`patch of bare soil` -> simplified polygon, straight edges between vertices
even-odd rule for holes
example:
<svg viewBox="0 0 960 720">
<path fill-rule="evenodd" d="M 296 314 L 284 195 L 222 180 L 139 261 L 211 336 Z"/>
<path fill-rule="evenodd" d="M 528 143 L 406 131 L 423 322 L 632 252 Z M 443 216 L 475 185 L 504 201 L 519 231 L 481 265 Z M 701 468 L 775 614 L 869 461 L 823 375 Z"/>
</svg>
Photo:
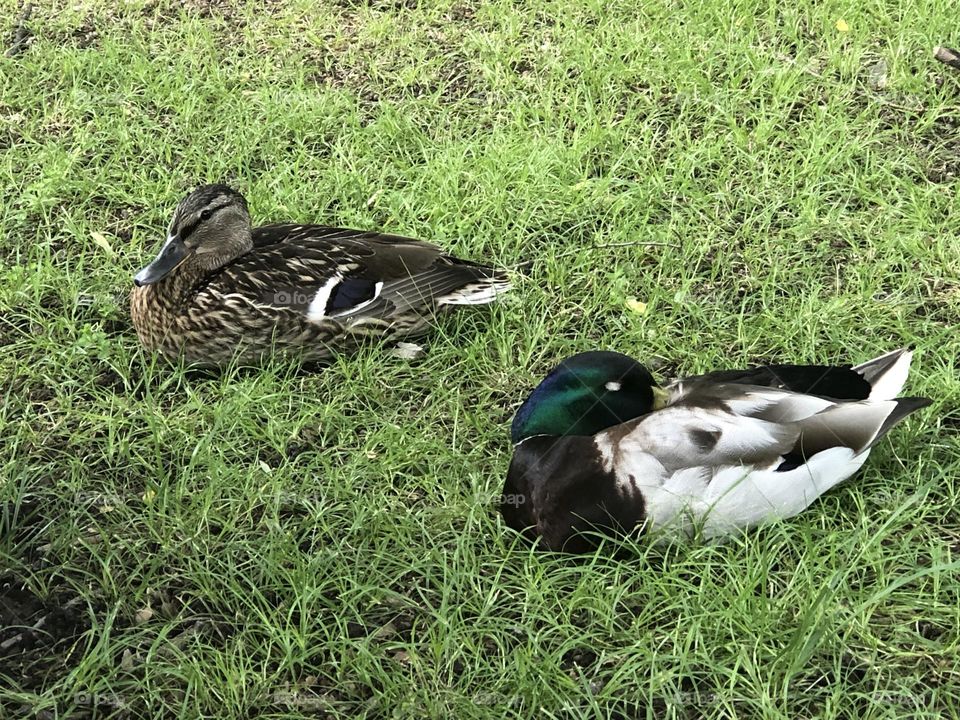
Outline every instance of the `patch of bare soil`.
<svg viewBox="0 0 960 720">
<path fill-rule="evenodd" d="M 15 573 L 0 577 L 0 674 L 10 677 L 18 688 L 29 691 L 39 691 L 49 684 L 51 677 L 64 673 L 83 651 L 82 644 L 76 642 L 90 626 L 90 618 L 85 604 L 80 597 L 64 594 L 45 600 L 38 597 Z"/>
<path fill-rule="evenodd" d="M 934 121 L 933 128 L 929 133 L 921 137 L 920 141 L 925 150 L 927 165 L 926 171 L 927 179 L 933 183 L 949 183 L 955 181 L 960 175 L 960 113 L 953 115 L 942 115 Z"/>
</svg>

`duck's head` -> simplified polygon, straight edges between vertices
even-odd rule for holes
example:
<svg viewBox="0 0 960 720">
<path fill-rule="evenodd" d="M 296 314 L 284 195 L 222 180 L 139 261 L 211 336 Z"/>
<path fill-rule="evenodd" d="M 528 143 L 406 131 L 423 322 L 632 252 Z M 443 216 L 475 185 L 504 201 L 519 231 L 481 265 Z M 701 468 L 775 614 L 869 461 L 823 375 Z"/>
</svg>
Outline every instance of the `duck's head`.
<svg viewBox="0 0 960 720">
<path fill-rule="evenodd" d="M 252 247 L 250 216 L 244 196 L 225 185 L 205 185 L 191 192 L 179 203 L 170 222 L 167 240 L 154 260 L 135 275 L 134 282 L 138 287 L 158 282 L 185 265 L 208 273 L 246 252 Z"/>
<path fill-rule="evenodd" d="M 594 351 L 579 354 L 566 359 L 541 382 L 519 409 L 512 424 L 511 434 L 514 444 L 534 435 L 593 435 L 603 430 L 646 414 L 663 407 L 667 401 L 667 393 L 659 387 L 650 373 L 632 358 L 616 352 Z"/>
</svg>

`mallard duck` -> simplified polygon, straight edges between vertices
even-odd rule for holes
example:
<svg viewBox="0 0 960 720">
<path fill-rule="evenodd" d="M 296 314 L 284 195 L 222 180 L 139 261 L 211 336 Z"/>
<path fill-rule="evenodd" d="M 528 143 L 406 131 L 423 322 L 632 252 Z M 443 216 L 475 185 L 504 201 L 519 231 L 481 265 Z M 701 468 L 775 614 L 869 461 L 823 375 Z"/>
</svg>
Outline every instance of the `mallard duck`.
<svg viewBox="0 0 960 720">
<path fill-rule="evenodd" d="M 896 397 L 906 381 L 912 353 L 901 348 L 855 367 L 776 365 L 745 370 L 723 371 L 682 379 L 660 388 L 648 370 L 631 358 L 615 352 L 587 352 L 569 358 L 549 373 L 517 411 L 511 430 L 515 450 L 498 507 L 507 525 L 538 540 L 547 549 L 581 553 L 596 546 L 599 535 L 656 531 L 660 540 L 679 534 L 715 538 L 769 521 L 795 516 L 826 491 L 857 472 L 878 440 L 906 416 L 931 402 L 924 398 Z"/>
<path fill-rule="evenodd" d="M 352 347 L 369 337 L 390 341 L 416 337 L 427 331 L 434 313 L 451 306 L 486 304 L 510 288 L 504 271 L 456 258 L 423 241 L 379 233 L 314 225 L 282 224 L 252 228 L 247 202 L 239 192 L 220 184 L 203 186 L 188 194 L 175 209 L 165 242 L 155 259 L 135 275 L 130 314 L 144 347 L 204 365 L 221 365 L 233 359 L 255 362 L 270 352 L 292 353 L 306 361 L 326 359 L 333 351 Z"/>
</svg>

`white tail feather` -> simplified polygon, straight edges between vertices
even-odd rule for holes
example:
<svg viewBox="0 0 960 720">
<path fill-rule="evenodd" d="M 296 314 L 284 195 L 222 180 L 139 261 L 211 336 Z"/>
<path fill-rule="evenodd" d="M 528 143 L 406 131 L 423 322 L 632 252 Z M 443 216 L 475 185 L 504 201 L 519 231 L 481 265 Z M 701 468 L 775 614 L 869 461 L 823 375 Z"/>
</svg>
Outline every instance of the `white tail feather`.
<svg viewBox="0 0 960 720">
<path fill-rule="evenodd" d="M 438 297 L 436 302 L 438 306 L 447 305 L 478 305 L 492 303 L 502 294 L 507 293 L 511 288 L 509 281 L 489 279 L 469 284 L 443 296 Z"/>
<path fill-rule="evenodd" d="M 898 396 L 907 380 L 913 353 L 909 350 L 899 349 L 883 355 L 853 368 L 862 374 L 872 387 L 869 400 L 892 400 Z M 887 367 L 883 367 L 891 357 L 896 357 L 895 361 Z M 877 367 L 881 368 L 877 373 Z"/>
</svg>

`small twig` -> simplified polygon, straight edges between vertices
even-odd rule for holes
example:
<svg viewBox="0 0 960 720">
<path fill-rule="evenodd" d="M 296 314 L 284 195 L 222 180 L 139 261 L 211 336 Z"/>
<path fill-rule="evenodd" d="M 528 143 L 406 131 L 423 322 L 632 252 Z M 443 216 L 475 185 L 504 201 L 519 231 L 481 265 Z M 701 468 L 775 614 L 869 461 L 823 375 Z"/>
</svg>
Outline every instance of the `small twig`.
<svg viewBox="0 0 960 720">
<path fill-rule="evenodd" d="M 532 268 L 534 264 L 534 260 L 528 260 L 505 268 L 513 272 L 518 272 L 524 274 L 528 274 Z"/>
<path fill-rule="evenodd" d="M 943 46 L 939 46 L 934 49 L 934 58 L 939 61 L 955 69 L 960 70 L 960 52 Z"/>
<path fill-rule="evenodd" d="M 26 23 L 29 21 L 33 8 L 33 4 L 28 2 L 25 6 L 18 19 L 13 38 L 12 44 L 5 54 L 8 57 L 13 57 L 24 51 L 32 33 Z"/>
</svg>

